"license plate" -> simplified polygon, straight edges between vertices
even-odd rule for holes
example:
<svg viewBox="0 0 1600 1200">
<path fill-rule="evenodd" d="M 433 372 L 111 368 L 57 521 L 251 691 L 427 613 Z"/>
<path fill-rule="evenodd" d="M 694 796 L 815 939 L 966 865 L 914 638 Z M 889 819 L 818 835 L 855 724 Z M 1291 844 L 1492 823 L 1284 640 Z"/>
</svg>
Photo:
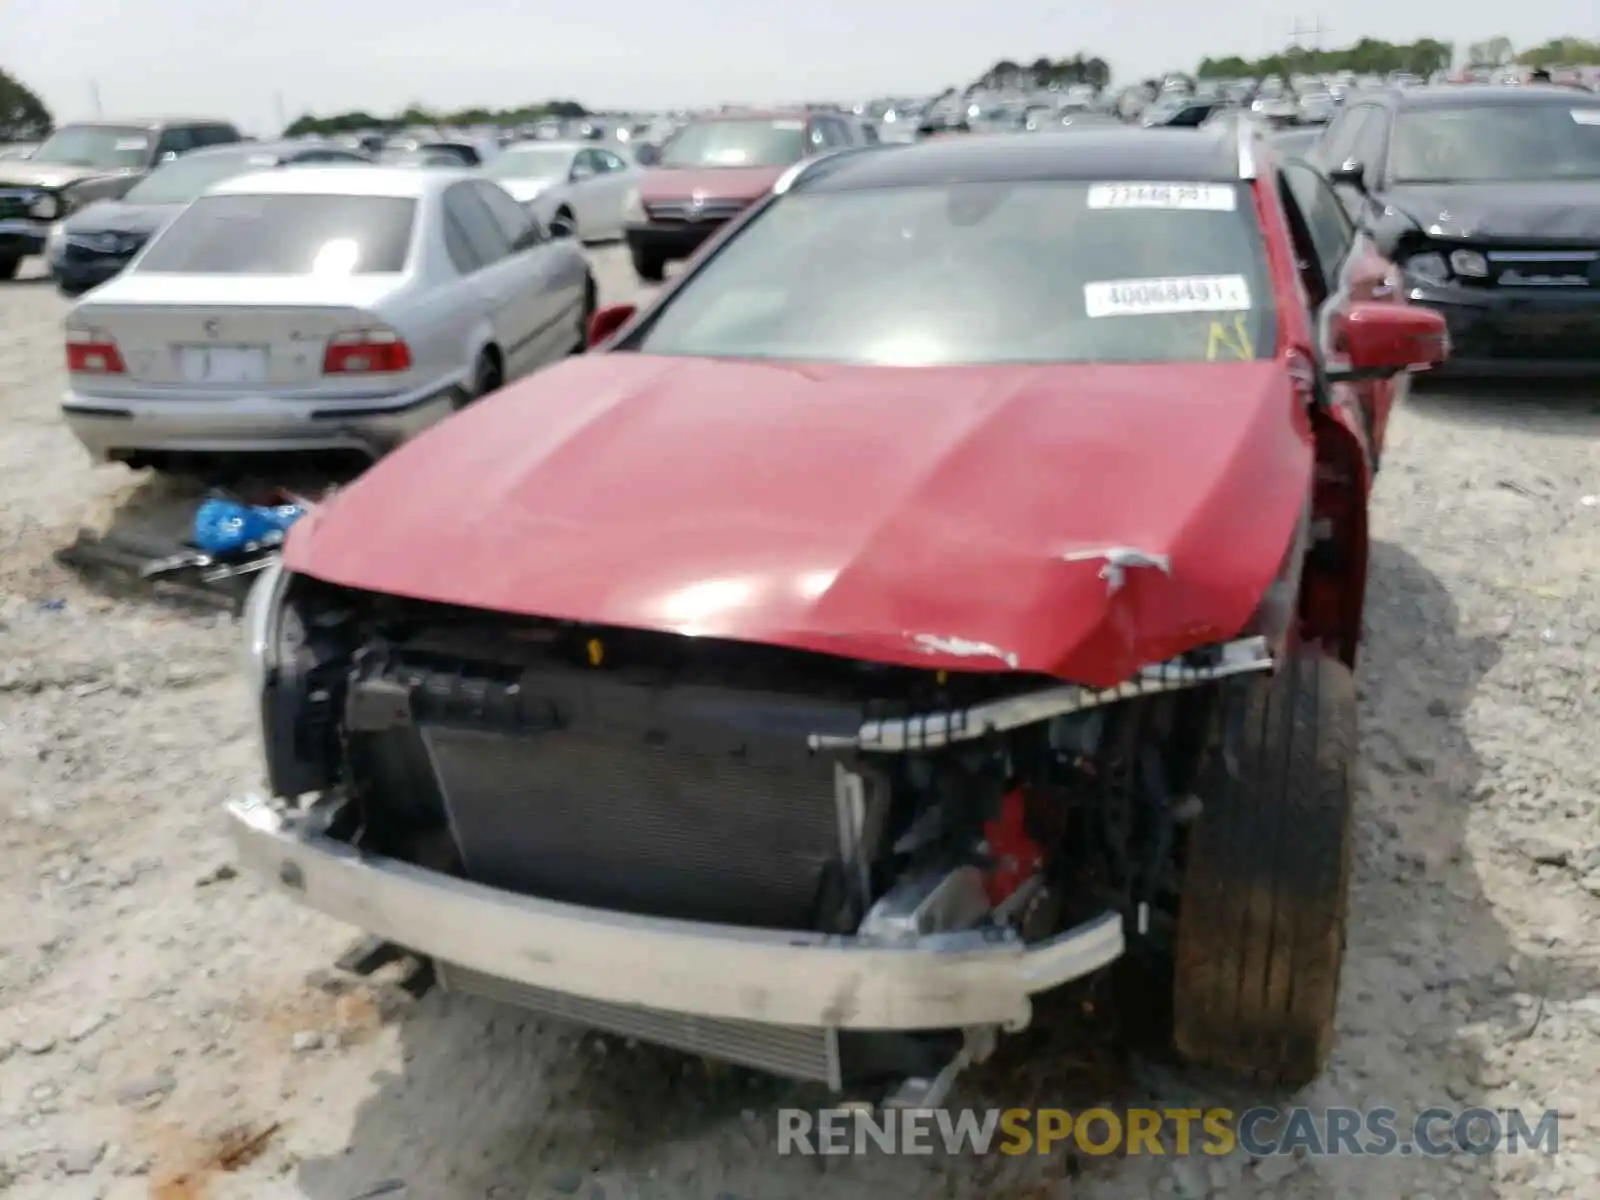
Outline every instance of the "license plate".
<svg viewBox="0 0 1600 1200">
<path fill-rule="evenodd" d="M 267 375 L 267 353 L 265 348 L 245 346 L 208 346 L 180 346 L 179 358 L 182 377 L 186 382 L 210 384 L 244 384 L 265 382 Z"/>
</svg>

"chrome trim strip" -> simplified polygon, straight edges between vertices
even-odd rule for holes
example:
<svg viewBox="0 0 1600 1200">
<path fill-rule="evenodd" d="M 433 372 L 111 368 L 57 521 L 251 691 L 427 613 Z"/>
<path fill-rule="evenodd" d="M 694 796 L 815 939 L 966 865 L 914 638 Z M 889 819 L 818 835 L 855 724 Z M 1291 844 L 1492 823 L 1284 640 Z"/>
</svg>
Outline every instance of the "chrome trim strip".
<svg viewBox="0 0 1600 1200">
<path fill-rule="evenodd" d="M 994 701 L 967 709 L 930 713 L 892 720 L 867 722 L 854 736 L 810 735 L 808 742 L 813 750 L 857 749 L 866 751 L 901 752 L 932 749 L 980 738 L 1124 700 L 1189 688 L 1234 675 L 1271 671 L 1274 665 L 1266 638 L 1252 637 L 1225 644 L 1219 664 L 1196 668 L 1176 659 L 1144 668 L 1131 679 L 1109 688 L 1097 689 L 1070 684 Z"/>
</svg>

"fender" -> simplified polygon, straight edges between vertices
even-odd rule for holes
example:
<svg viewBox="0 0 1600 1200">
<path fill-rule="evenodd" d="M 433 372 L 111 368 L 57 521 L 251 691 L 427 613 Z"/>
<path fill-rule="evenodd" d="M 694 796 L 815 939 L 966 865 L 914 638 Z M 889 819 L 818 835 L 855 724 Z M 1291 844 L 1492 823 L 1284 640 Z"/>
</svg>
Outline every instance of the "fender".
<svg viewBox="0 0 1600 1200">
<path fill-rule="evenodd" d="M 1368 500 L 1372 483 L 1371 463 L 1360 418 L 1350 412 L 1351 405 L 1332 404 L 1311 409 L 1316 452 L 1312 496 L 1313 539 L 1302 582 L 1300 616 L 1303 640 L 1322 645 L 1353 670 L 1356 664 L 1362 632 L 1369 554 Z"/>
</svg>

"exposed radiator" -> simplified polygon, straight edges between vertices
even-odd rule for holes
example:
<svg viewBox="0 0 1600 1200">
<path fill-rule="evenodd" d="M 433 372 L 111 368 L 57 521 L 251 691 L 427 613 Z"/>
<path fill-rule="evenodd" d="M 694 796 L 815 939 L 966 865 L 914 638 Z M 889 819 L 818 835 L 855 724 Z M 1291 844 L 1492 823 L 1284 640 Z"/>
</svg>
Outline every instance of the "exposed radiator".
<svg viewBox="0 0 1600 1200">
<path fill-rule="evenodd" d="M 842 895 L 840 812 L 834 760 L 808 751 L 803 733 L 818 717 L 819 702 L 722 687 L 671 687 L 555 668 L 491 676 L 464 666 L 457 670 L 382 666 L 354 682 L 352 695 L 353 769 L 374 806 L 437 816 L 449 827 L 465 877 L 490 886 L 569 903 L 646 915 L 764 928 L 814 929 L 836 918 Z"/>
<path fill-rule="evenodd" d="M 829 1085 L 837 1091 L 842 1085 L 837 1031 L 829 1029 L 782 1026 L 693 1016 L 581 998 L 499 979 L 440 961 L 435 966 L 441 985 L 449 990 L 480 996 L 621 1036 L 662 1044 L 688 1053 Z"/>
<path fill-rule="evenodd" d="M 776 928 L 810 928 L 826 869 L 840 854 L 830 763 L 783 764 L 740 758 L 724 748 L 647 744 L 645 729 L 628 735 L 569 730 L 519 736 L 425 726 L 423 732 L 467 876 L 475 881 L 567 902 L 684 919 Z"/>
</svg>

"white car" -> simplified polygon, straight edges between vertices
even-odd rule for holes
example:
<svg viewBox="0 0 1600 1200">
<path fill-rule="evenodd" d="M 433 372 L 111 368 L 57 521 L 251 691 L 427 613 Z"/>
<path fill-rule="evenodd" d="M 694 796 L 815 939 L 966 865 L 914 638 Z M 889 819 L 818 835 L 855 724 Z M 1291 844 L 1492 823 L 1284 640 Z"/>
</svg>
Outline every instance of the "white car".
<svg viewBox="0 0 1600 1200">
<path fill-rule="evenodd" d="M 67 425 L 96 461 L 179 470 L 192 458 L 234 457 L 259 452 L 356 451 L 375 459 L 499 386 L 585 348 L 597 289 L 584 255 L 573 239 L 552 237 L 505 191 L 476 171 L 391 168 L 363 164 L 274 170 L 229 178 L 195 200 L 158 233 L 123 272 L 82 298 L 66 317 L 65 348 L 70 384 L 62 407 Z"/>
<path fill-rule="evenodd" d="M 609 150 L 589 142 L 532 140 L 514 143 L 483 168 L 483 173 L 506 189 L 515 198 L 525 204 L 548 230 L 590 241 L 619 238 L 624 234 L 624 200 L 640 181 L 644 169 Z"/>
</svg>

